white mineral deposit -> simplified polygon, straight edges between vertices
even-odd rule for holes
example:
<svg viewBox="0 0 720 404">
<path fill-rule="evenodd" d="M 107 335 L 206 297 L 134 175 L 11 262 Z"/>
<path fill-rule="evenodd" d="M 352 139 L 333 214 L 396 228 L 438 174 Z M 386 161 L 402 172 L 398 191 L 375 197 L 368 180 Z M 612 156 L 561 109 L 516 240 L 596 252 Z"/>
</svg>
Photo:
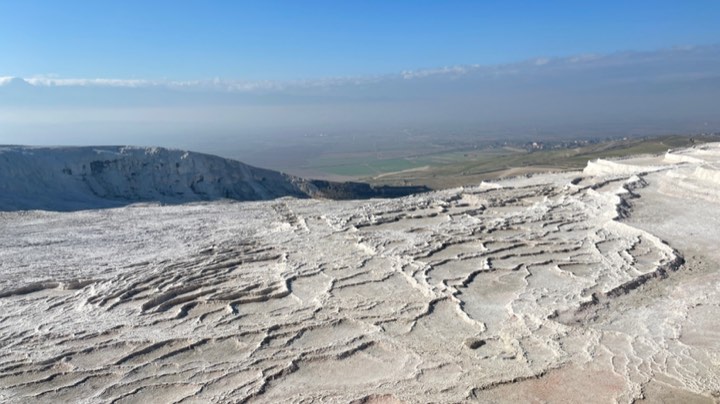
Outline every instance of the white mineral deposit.
<svg viewBox="0 0 720 404">
<path fill-rule="evenodd" d="M 720 397 L 720 144 L 709 144 L 656 156 L 590 162 L 584 171 L 537 175 L 399 198 L 344 201 L 304 199 L 286 175 L 250 172 L 247 166 L 175 152 L 128 148 L 118 152 L 136 155 L 135 165 L 90 164 L 84 148 L 74 160 L 58 160 L 53 149 L 42 149 L 44 166 L 21 164 L 22 153 L 33 154 L 33 148 L 4 148 L 0 160 L 17 171 L 3 177 L 0 220 L 0 401 L 12 403 L 291 402 L 383 403 L 534 402 L 632 403 L 641 402 L 711 403 Z M 287 196 L 265 202 L 203 201 L 198 192 L 220 196 L 226 191 L 264 197 Z M 119 204 L 113 197 L 141 195 L 172 203 Z M 133 179 L 132 170 L 143 170 L 143 164 L 155 165 L 154 175 Z M 63 211 L 30 210 L 51 203 Z M 227 163 L 240 175 L 230 179 L 225 173 Z"/>
</svg>

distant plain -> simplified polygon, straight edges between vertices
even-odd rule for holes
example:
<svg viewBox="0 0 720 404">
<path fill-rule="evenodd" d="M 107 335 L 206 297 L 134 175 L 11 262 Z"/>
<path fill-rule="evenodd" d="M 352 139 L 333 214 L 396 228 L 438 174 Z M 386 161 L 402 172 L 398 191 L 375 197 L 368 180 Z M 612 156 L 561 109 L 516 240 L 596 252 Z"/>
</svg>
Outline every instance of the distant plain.
<svg viewBox="0 0 720 404">
<path fill-rule="evenodd" d="M 402 131 L 392 136 L 364 136 L 319 134 L 288 138 L 284 147 L 266 148 L 261 139 L 238 150 L 218 149 L 218 154 L 237 159 L 250 164 L 311 178 L 345 181 L 362 181 L 377 185 L 423 185 L 436 189 L 475 185 L 481 181 L 543 172 L 576 170 L 584 167 L 589 160 L 600 158 L 621 158 L 635 155 L 664 153 L 670 148 L 680 148 L 720 139 L 718 134 L 689 135 L 683 134 L 652 136 L 596 138 L 578 137 L 515 137 L 516 141 L 508 142 L 501 139 L 475 138 L 469 135 L 441 136 Z M 533 141 L 537 143 L 542 148 L 532 148 Z"/>
</svg>

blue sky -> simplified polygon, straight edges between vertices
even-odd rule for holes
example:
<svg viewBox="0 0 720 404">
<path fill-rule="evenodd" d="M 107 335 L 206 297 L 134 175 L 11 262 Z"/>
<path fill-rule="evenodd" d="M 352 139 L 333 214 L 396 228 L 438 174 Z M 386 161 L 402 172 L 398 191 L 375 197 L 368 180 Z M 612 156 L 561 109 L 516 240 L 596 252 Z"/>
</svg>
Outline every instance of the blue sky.
<svg viewBox="0 0 720 404">
<path fill-rule="evenodd" d="M 74 78 L 124 78 L 187 80 L 220 78 L 244 80 L 286 80 L 329 77 L 362 76 L 400 72 L 404 70 L 468 64 L 494 65 L 533 58 L 635 50 L 653 50 L 677 46 L 714 44 L 720 42 L 720 2 L 716 1 L 441 1 L 188 1 L 92 1 L 68 0 L 64 1 L 0 0 L 0 76 L 30 77 L 44 75 Z"/>
<path fill-rule="evenodd" d="M 260 147 L 306 147 L 305 141 L 320 133 L 371 143 L 373 138 L 409 133 L 429 133 L 439 139 L 453 133 L 490 139 L 535 136 L 594 137 L 720 131 L 720 1 L 625 0 L 621 1 L 340 1 L 208 1 L 0 0 L 0 144 L 129 144 L 177 147 L 222 154 L 264 166 L 266 162 L 254 160 Z"/>
</svg>

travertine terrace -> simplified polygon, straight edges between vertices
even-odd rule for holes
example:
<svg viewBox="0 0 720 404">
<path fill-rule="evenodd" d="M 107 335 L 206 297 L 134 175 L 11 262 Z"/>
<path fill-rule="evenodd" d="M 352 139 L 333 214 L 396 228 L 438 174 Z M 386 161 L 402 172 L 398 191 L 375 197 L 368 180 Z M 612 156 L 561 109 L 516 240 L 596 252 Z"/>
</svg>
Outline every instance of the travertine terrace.
<svg viewBox="0 0 720 404">
<path fill-rule="evenodd" d="M 480 401 L 487 402 L 712 402 L 720 397 L 720 170 L 720 145 L 712 144 L 656 156 L 590 163 L 583 172 L 538 175 L 390 200 L 344 201 L 281 199 L 264 202 L 203 202 L 176 206 L 134 205 L 120 208 L 71 212 L 23 211 L 0 213 L 0 400 L 7 402 L 350 402 L 367 403 Z"/>
</svg>

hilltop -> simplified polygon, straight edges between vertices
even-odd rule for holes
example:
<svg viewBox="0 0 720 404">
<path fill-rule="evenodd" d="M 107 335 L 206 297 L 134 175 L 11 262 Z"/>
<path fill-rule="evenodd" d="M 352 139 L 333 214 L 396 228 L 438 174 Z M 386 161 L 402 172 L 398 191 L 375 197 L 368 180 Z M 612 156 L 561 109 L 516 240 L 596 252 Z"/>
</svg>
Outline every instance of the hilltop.
<svg viewBox="0 0 720 404">
<path fill-rule="evenodd" d="M 146 148 L 123 146 L 53 147 L 0 146 L 0 210 L 27 210 L 34 209 L 64 211 L 116 207 L 139 202 L 154 202 L 172 204 L 224 199 L 243 201 L 269 200 L 282 197 L 347 199 L 396 196 L 425 191 L 424 187 L 374 187 L 361 183 L 344 183 L 305 179 L 270 170 L 254 167 L 241 162 L 201 153 L 161 148 Z"/>
</svg>

